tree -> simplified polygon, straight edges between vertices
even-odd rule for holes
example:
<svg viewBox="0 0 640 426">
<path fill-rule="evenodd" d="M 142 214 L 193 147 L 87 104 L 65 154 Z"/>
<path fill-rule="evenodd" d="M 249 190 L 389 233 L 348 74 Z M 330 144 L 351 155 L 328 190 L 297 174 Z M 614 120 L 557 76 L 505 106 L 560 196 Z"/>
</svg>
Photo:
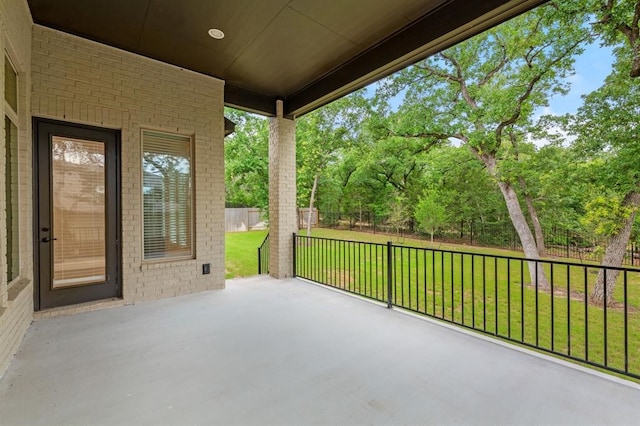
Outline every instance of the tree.
<svg viewBox="0 0 640 426">
<path fill-rule="evenodd" d="M 640 77 L 640 1 L 636 0 L 587 0 L 587 5 L 596 15 L 598 19 L 594 24 L 594 28 L 601 36 L 604 42 L 610 45 L 619 45 L 622 40 L 626 45 L 624 57 L 619 56 L 619 60 L 623 60 L 628 63 L 628 68 L 627 72 L 629 77 L 634 78 Z"/>
<path fill-rule="evenodd" d="M 629 78 L 629 68 L 633 65 L 622 59 L 616 63 L 613 71 L 601 88 L 585 97 L 585 103 L 579 110 L 575 117 L 571 117 L 570 131 L 579 138 L 575 144 L 575 149 L 580 151 L 584 157 L 592 159 L 594 165 L 598 170 L 598 177 L 601 188 L 601 194 L 615 193 L 606 199 L 601 196 L 597 197 L 589 204 L 586 222 L 594 226 L 599 233 L 608 239 L 602 265 L 617 267 L 621 266 L 632 231 L 640 201 L 640 169 L 637 162 L 640 156 L 640 79 Z M 600 269 L 590 300 L 597 304 L 613 304 L 613 293 L 618 273 L 615 269 Z"/>
<path fill-rule="evenodd" d="M 235 133 L 225 138 L 225 170 L 226 204 L 231 206 L 258 207 L 264 212 L 268 211 L 269 196 L 268 179 L 268 122 L 263 118 L 249 113 L 227 108 L 224 114 L 236 123 Z"/>
<path fill-rule="evenodd" d="M 508 215 L 503 203 L 501 193 L 483 167 L 466 147 L 457 147 L 447 144 L 432 149 L 426 156 L 423 175 L 419 184 L 421 188 L 428 188 L 437 194 L 437 201 L 447 210 L 448 223 L 469 223 L 479 221 L 483 223 L 503 221 Z"/>
<path fill-rule="evenodd" d="M 394 229 L 396 234 L 400 235 L 403 228 L 405 227 L 411 216 L 407 207 L 407 203 L 406 199 L 403 195 L 399 194 L 394 197 L 394 198 L 391 204 L 390 209 L 388 220 L 389 225 Z"/>
<path fill-rule="evenodd" d="M 439 204 L 435 193 L 425 193 L 424 197 L 419 202 L 415 210 L 415 217 L 420 229 L 430 234 L 431 243 L 433 243 L 433 237 L 436 230 L 446 223 L 447 219 L 446 212 L 443 206 Z"/>
<path fill-rule="evenodd" d="M 535 240 L 520 205 L 517 190 L 519 184 L 501 177 L 500 163 L 511 134 L 521 132 L 530 122 L 536 109 L 546 105 L 550 95 L 567 92 L 568 83 L 567 76 L 571 73 L 575 55 L 581 52 L 583 43 L 589 36 L 582 24 L 584 16 L 560 2 L 551 2 L 466 41 L 409 68 L 393 77 L 385 87 L 391 96 L 406 90 L 405 100 L 401 110 L 408 121 L 401 128 L 405 135 L 439 141 L 455 139 L 468 148 L 484 166 L 501 191 L 511 220 L 517 232 L 527 259 L 539 259 L 540 255 Z M 529 267 L 531 282 L 536 282 L 542 287 L 549 287 L 540 263 L 530 262 Z"/>
<path fill-rule="evenodd" d="M 312 112 L 298 120 L 296 131 L 297 150 L 298 192 L 299 198 L 305 199 L 308 193 L 309 215 L 307 219 L 307 235 L 311 235 L 311 220 L 318 184 L 323 171 L 336 160 L 341 150 L 349 146 L 356 136 L 358 125 L 366 115 L 367 103 L 361 90 Z"/>
</svg>

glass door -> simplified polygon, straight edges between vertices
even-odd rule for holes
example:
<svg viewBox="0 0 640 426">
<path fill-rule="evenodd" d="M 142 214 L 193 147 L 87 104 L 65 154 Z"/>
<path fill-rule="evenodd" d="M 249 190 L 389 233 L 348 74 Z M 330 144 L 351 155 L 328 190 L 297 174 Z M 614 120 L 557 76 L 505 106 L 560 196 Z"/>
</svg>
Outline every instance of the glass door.
<svg viewBox="0 0 640 426">
<path fill-rule="evenodd" d="M 36 236 L 38 247 L 37 275 L 39 279 L 36 301 L 37 308 L 42 309 L 119 296 L 119 248 L 119 218 L 118 133 L 111 130 L 74 125 L 46 120 L 36 120 L 37 192 L 37 223 Z"/>
</svg>

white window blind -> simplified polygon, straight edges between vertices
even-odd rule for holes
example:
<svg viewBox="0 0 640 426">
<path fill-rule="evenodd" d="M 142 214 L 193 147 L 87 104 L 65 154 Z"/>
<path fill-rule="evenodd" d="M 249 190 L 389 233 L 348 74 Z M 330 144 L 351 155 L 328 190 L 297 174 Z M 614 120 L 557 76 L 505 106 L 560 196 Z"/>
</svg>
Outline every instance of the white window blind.
<svg viewBox="0 0 640 426">
<path fill-rule="evenodd" d="M 105 145 L 103 142 L 53 136 L 51 142 L 51 185 L 53 216 L 53 232 L 57 239 L 53 245 L 53 288 L 90 284 L 105 281 L 106 277 L 106 195 Z"/>
<path fill-rule="evenodd" d="M 144 260 L 193 256 L 193 227 L 192 206 L 193 202 L 191 164 L 192 141 L 190 137 L 147 130 L 142 131 L 143 154 L 143 210 Z"/>
</svg>

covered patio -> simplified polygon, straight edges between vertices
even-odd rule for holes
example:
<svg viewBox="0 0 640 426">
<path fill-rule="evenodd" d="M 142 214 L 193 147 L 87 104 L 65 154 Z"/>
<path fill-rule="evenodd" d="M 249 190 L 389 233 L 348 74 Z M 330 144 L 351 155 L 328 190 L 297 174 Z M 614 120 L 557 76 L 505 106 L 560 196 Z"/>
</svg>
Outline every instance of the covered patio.
<svg viewBox="0 0 640 426">
<path fill-rule="evenodd" d="M 36 424 L 455 424 L 635 424 L 640 413 L 640 387 L 636 384 L 414 316 L 297 279 L 277 280 L 265 276 L 228 281 L 227 289 L 119 307 L 112 309 L 35 321 L 5 376 L 0 381 L 0 420 L 7 425 Z"/>
<path fill-rule="evenodd" d="M 0 2 L 0 16 L 4 102 L 0 102 L 6 125 L 0 144 L 6 158 L 0 164 L 5 188 L 0 197 L 0 262 L 0 375 L 6 370 L 36 312 L 77 312 L 225 288 L 224 246 L 224 138 L 233 132 L 233 125 L 223 116 L 226 105 L 269 117 L 270 275 L 276 278 L 292 277 L 292 233 L 296 231 L 296 118 L 540 4 L 545 0 L 492 0 L 472 4 L 463 0 L 371 0 L 318 2 L 311 0 L 236 1 L 184 0 L 4 0 Z"/>
</svg>

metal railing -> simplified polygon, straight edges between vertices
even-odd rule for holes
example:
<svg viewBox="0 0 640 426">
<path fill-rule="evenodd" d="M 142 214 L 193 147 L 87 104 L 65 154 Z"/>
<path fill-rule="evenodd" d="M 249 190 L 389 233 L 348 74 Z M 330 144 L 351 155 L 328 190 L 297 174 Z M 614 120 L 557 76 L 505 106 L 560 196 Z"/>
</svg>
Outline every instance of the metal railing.
<svg viewBox="0 0 640 426">
<path fill-rule="evenodd" d="M 258 274 L 260 275 L 269 273 L 269 234 L 267 233 L 262 243 L 258 248 Z"/>
<path fill-rule="evenodd" d="M 520 240 L 511 222 L 486 223 L 478 222 L 462 222 L 455 224 L 449 224 L 438 229 L 434 235 L 435 240 L 441 243 L 462 244 L 483 247 L 497 247 L 512 250 L 522 250 Z M 599 262 L 605 253 L 601 246 L 602 241 L 595 236 L 562 228 L 558 226 L 543 227 L 543 232 L 547 255 L 576 259 L 588 262 Z M 356 231 L 413 236 L 417 238 L 427 236 L 419 233 L 413 220 L 409 220 L 401 227 L 397 228 L 389 225 L 387 215 L 376 215 L 369 212 L 347 213 L 321 212 L 320 217 L 320 227 L 336 229 L 346 229 Z M 623 260 L 623 265 L 640 266 L 640 246 L 633 241 L 628 244 Z"/>
<path fill-rule="evenodd" d="M 640 379 L 640 270 L 627 268 L 603 268 L 597 265 L 580 264 L 403 246 L 301 236 L 294 234 L 294 275 L 384 303 L 389 307 L 398 307 L 510 341 L 634 378 Z M 619 270 L 613 298 L 601 306 L 591 303 L 589 298 L 601 269 L 605 276 Z M 529 267 L 536 268 L 532 280 Z M 549 286 L 543 289 L 543 275 Z"/>
</svg>

